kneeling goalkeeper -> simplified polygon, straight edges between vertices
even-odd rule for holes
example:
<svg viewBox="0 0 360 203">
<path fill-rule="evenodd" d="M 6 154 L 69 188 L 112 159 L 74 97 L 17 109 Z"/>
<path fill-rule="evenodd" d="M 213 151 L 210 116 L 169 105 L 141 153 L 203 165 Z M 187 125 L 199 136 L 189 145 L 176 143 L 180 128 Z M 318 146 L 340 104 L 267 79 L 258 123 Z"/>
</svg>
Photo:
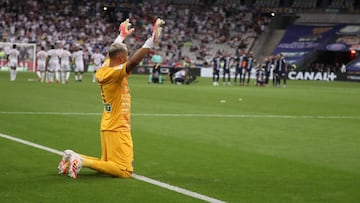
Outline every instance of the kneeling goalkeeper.
<svg viewBox="0 0 360 203">
<path fill-rule="evenodd" d="M 118 177 L 126 178 L 131 177 L 133 170 L 133 145 L 131 133 L 130 118 L 130 105 L 131 101 L 128 83 L 128 78 L 133 68 L 135 68 L 153 47 L 160 35 L 164 21 L 158 18 L 153 26 L 153 31 L 152 35 L 136 53 L 128 60 L 128 51 L 126 45 L 122 42 L 126 37 L 134 31 L 134 29 L 129 29 L 130 24 L 128 19 L 120 24 L 120 34 L 115 41 L 110 45 L 108 56 L 103 65 L 96 73 L 96 79 L 100 87 L 101 95 L 104 106 L 104 110 L 102 116 L 100 133 L 101 137 L 101 159 L 78 154 L 71 150 L 65 150 L 61 161 L 58 166 L 59 174 L 66 174 L 75 179 L 82 167 L 90 168 L 102 173 Z"/>
</svg>

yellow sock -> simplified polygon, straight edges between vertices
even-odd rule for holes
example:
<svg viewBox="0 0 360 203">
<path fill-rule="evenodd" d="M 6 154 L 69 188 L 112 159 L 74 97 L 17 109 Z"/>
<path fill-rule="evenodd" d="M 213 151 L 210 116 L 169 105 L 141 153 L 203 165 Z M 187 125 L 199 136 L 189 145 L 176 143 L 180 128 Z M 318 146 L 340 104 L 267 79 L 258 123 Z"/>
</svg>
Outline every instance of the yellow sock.
<svg viewBox="0 0 360 203">
<path fill-rule="evenodd" d="M 98 160 L 99 160 L 99 158 L 85 155 L 81 154 L 79 155 L 84 159 Z"/>
<path fill-rule="evenodd" d="M 81 164 L 85 167 L 91 167 L 91 166 L 93 162 L 93 160 L 91 159 L 83 158 L 83 163 Z"/>
</svg>

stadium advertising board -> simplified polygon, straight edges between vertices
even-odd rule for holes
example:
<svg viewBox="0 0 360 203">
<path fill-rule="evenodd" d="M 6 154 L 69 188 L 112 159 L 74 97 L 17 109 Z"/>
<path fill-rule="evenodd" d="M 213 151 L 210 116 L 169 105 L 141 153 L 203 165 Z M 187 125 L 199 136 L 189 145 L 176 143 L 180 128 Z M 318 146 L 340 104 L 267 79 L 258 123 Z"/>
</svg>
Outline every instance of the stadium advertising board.
<svg viewBox="0 0 360 203">
<path fill-rule="evenodd" d="M 351 72 L 351 71 L 343 73 L 325 72 L 304 72 L 290 71 L 288 74 L 288 79 L 291 80 L 310 80 L 329 81 L 351 81 L 360 82 L 360 71 L 356 72 Z"/>
<path fill-rule="evenodd" d="M 24 60 L 19 62 L 19 66 L 17 67 L 17 71 L 35 71 L 35 66 L 34 68 L 33 61 L 31 60 Z M 10 69 L 8 65 L 6 60 L 0 59 L 0 71 L 9 71 Z"/>
<path fill-rule="evenodd" d="M 346 80 L 355 81 L 356 81 L 360 82 L 360 74 L 347 74 L 346 76 Z"/>
<path fill-rule="evenodd" d="M 349 64 L 347 66 L 346 71 L 349 73 L 355 73 L 355 72 L 360 74 L 360 58 L 358 58 L 356 59 Z"/>
<path fill-rule="evenodd" d="M 348 64 L 346 66 L 346 75 L 341 78 L 341 80 L 359 81 L 360 83 L 360 57 L 358 57 L 356 58 Z"/>
<path fill-rule="evenodd" d="M 315 80 L 328 81 L 332 81 L 336 79 L 337 79 L 337 75 L 335 73 L 331 72 L 302 72 L 290 71 L 288 74 L 288 78 L 291 80 Z"/>
<path fill-rule="evenodd" d="M 333 51 L 342 52 L 352 50 L 360 50 L 360 25 L 342 25 L 336 33 L 328 40 L 327 39 L 327 43 L 322 46 L 321 49 L 327 51 Z"/>
<path fill-rule="evenodd" d="M 357 73 L 359 74 L 350 73 L 352 72 L 344 73 L 324 72 L 312 72 L 290 71 L 288 74 L 287 78 L 290 80 L 310 80 L 331 81 L 337 80 L 346 81 L 360 81 L 360 72 Z M 201 68 L 200 76 L 203 77 L 211 78 L 213 76 L 213 72 L 212 68 Z M 255 70 L 254 68 L 251 74 L 251 79 L 255 79 L 256 77 Z M 230 74 L 232 79 L 233 78 L 234 78 L 235 73 L 233 69 L 232 68 Z M 273 76 L 271 72 L 270 78 L 274 77 Z M 360 60 L 359 62 L 359 67 L 360 65 Z"/>
<path fill-rule="evenodd" d="M 293 25 L 288 27 L 283 37 L 273 52 L 275 54 L 282 53 L 286 59 L 289 64 L 295 64 L 299 67 L 306 57 L 310 56 L 325 43 L 332 35 L 333 37 L 342 25 Z"/>
<path fill-rule="evenodd" d="M 322 46 L 322 50 L 328 51 L 347 52 L 351 50 L 355 51 L 354 53 L 358 53 L 360 50 L 360 25 L 353 25 L 349 24 L 347 25 L 342 25 L 342 26 L 327 43 Z M 360 56 L 356 57 L 354 54 L 354 57 L 350 63 L 346 64 L 346 73 L 342 74 L 338 74 L 338 80 L 360 81 Z"/>
</svg>

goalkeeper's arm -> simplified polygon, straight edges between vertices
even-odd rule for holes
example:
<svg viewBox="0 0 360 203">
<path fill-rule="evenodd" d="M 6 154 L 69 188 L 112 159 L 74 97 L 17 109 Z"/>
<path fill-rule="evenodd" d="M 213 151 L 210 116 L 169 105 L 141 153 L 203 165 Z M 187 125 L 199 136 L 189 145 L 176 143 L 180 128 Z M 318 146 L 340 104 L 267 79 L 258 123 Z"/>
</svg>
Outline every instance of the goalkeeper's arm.
<svg viewBox="0 0 360 203">
<path fill-rule="evenodd" d="M 150 50 L 154 47 L 154 42 L 155 44 L 158 40 L 160 36 L 162 29 L 161 25 L 162 26 L 165 22 L 162 19 L 158 18 L 155 22 L 153 26 L 153 31 L 152 36 L 148 39 L 146 41 L 142 47 L 143 48 L 138 49 L 135 53 L 129 60 L 126 67 L 127 69 L 127 73 L 129 73 L 143 60 Z"/>
</svg>

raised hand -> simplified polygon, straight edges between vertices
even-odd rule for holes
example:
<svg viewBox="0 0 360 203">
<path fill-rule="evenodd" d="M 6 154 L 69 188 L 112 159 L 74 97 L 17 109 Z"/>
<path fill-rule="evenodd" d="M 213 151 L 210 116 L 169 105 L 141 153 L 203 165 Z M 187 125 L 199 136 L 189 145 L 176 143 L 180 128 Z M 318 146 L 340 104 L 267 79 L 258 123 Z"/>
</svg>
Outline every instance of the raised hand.
<svg viewBox="0 0 360 203">
<path fill-rule="evenodd" d="M 153 26 L 153 30 L 152 37 L 153 42 L 156 43 L 158 40 L 161 34 L 163 27 L 162 29 L 162 25 L 166 24 L 165 23 L 165 21 L 159 18 L 157 18 Z"/>
<path fill-rule="evenodd" d="M 133 28 L 129 29 L 131 25 L 131 23 L 129 23 L 129 19 L 127 19 L 121 23 L 119 27 L 120 35 L 121 37 L 125 39 L 126 37 L 135 31 L 135 29 Z"/>
</svg>

